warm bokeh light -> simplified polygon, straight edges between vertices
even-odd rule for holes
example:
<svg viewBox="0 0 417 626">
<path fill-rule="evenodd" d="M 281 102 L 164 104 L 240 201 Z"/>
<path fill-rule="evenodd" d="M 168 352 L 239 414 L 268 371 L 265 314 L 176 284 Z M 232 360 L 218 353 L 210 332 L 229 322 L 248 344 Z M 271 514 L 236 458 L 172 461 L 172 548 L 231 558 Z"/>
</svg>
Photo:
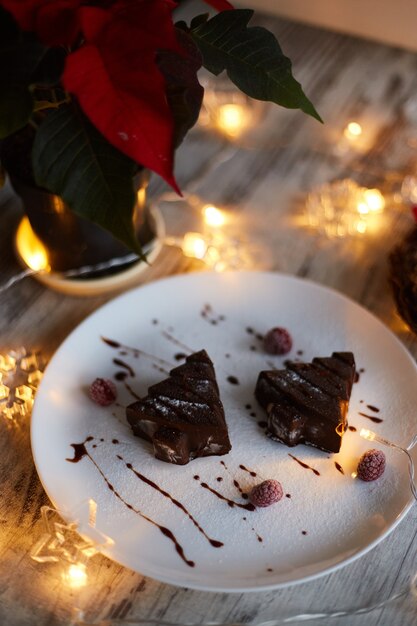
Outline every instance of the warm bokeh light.
<svg viewBox="0 0 417 626">
<path fill-rule="evenodd" d="M 249 125 L 250 117 L 250 113 L 245 107 L 239 104 L 225 104 L 220 106 L 217 112 L 216 119 L 218 129 L 227 135 L 234 137 L 238 136 Z"/>
<path fill-rule="evenodd" d="M 217 228 L 222 226 L 225 222 L 225 218 L 224 214 L 221 210 L 216 207 L 212 205 L 206 205 L 203 209 L 203 214 L 205 223 L 209 226 Z"/>
<path fill-rule="evenodd" d="M 360 215 L 364 215 L 368 214 L 370 209 L 369 208 L 368 204 L 365 202 L 359 202 L 357 206 L 358 213 L 362 214 Z"/>
<path fill-rule="evenodd" d="M 348 123 L 344 130 L 344 136 L 350 139 L 355 139 L 362 135 L 363 131 L 362 127 L 359 123 L 355 122 L 352 122 Z"/>
<path fill-rule="evenodd" d="M 27 217 L 22 219 L 17 232 L 16 241 L 18 252 L 25 264 L 31 269 L 35 271 L 49 270 L 49 266 L 48 257 L 46 249 L 34 232 Z"/>
<path fill-rule="evenodd" d="M 192 258 L 203 259 L 207 251 L 207 243 L 203 237 L 200 233 L 192 232 L 187 232 L 184 236 L 182 244 L 182 250 L 184 255 Z"/>
<path fill-rule="evenodd" d="M 64 572 L 63 576 L 64 580 L 69 587 L 76 589 L 86 586 L 88 578 L 85 564 L 81 563 L 76 563 L 68 565 L 68 569 Z"/>
<path fill-rule="evenodd" d="M 362 221 L 359 221 L 356 226 L 356 229 L 359 234 L 363 234 L 365 233 L 367 229 L 367 225 L 366 222 Z"/>
<path fill-rule="evenodd" d="M 366 189 L 364 192 L 364 198 L 369 210 L 373 212 L 382 212 L 385 207 L 385 201 L 384 197 L 381 192 L 377 189 Z"/>
</svg>

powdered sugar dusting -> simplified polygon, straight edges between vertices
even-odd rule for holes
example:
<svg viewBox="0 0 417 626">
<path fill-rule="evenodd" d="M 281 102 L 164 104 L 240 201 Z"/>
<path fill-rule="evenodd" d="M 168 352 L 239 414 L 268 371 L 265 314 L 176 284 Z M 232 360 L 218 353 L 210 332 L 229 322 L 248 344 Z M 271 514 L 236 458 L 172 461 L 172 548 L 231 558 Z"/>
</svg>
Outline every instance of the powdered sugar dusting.
<svg viewBox="0 0 417 626">
<path fill-rule="evenodd" d="M 410 499 L 405 460 L 393 450 L 385 450 L 387 461 L 385 473 L 374 483 L 365 483 L 353 478 L 359 458 L 370 445 L 358 436 L 362 427 L 370 429 L 370 422 L 360 415 L 361 401 L 379 407 L 383 423 L 371 425 L 378 434 L 405 446 L 413 434 L 412 418 L 417 401 L 416 368 L 388 331 L 367 313 L 333 293 L 294 279 L 270 275 L 235 275 L 186 277 L 154 284 L 123 296 L 98 312 L 78 329 L 58 352 L 46 374 L 34 411 L 34 453 L 41 477 L 57 504 L 69 510 L 90 496 L 98 502 L 97 527 L 116 540 L 115 559 L 150 576 L 188 586 L 215 589 L 260 588 L 306 577 L 335 566 L 365 549 L 391 527 Z M 214 363 L 233 448 L 227 456 L 199 458 L 182 467 L 155 460 L 150 443 L 134 437 L 125 422 L 123 407 L 133 400 L 122 383 L 118 383 L 118 407 L 96 407 L 84 392 L 85 384 L 99 375 L 111 379 L 114 373 L 112 348 L 99 341 L 99 333 L 170 361 L 173 349 L 151 323 L 156 317 L 162 327 L 172 326 L 175 337 L 184 344 L 206 349 Z M 252 398 L 258 372 L 265 367 L 265 356 L 261 351 L 251 352 L 247 326 L 264 332 L 276 324 L 279 311 L 279 324 L 290 330 L 295 346 L 303 346 L 305 361 L 337 351 L 351 350 L 364 373 L 353 389 L 348 418 L 358 431 L 346 431 L 339 455 L 329 455 L 312 447 L 300 446 L 291 449 L 267 438 L 256 422 L 265 415 Z M 188 557 L 197 563 L 191 574 L 168 540 L 121 503 L 107 487 L 96 467 L 86 458 L 73 465 L 64 460 L 71 455 L 70 444 L 83 441 L 89 433 L 96 439 L 88 443 L 90 455 L 125 500 L 174 532 Z M 230 507 L 200 485 L 201 480 L 230 499 L 245 504 L 243 495 L 264 479 L 277 479 L 291 498 L 284 497 L 272 507 L 250 511 Z M 208 533 L 225 544 L 215 550 L 194 527 L 189 518 L 153 488 L 143 483 L 120 461 L 119 456 L 179 500 Z M 164 378 L 146 359 L 135 361 L 136 378 L 132 389 L 142 398 L 149 386 Z M 199 314 L 207 301 L 226 319 L 217 325 L 208 324 Z M 319 476 L 305 469 L 288 456 L 289 452 L 319 472 Z M 249 399 L 259 418 L 252 418 L 244 408 Z M 229 385 L 225 378 L 237 374 L 240 385 Z M 283 357 L 271 357 L 278 368 L 282 367 Z M 238 467 L 243 465 L 256 471 L 256 477 Z M 175 303 L 168 311 L 162 304 L 167 301 Z M 344 469 L 344 475 L 335 468 L 335 460 Z M 218 462 L 224 459 L 228 471 Z M 170 411 L 162 402 L 161 411 Z M 132 365 L 133 356 L 124 358 Z M 84 359 L 79 361 L 80 345 Z"/>
</svg>

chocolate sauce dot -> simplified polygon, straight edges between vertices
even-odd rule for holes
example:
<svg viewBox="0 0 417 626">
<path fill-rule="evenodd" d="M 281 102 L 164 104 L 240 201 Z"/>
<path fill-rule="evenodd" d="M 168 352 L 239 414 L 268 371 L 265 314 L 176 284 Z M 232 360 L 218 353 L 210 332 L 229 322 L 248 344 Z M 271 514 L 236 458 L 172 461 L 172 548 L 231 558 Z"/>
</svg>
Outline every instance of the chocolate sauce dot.
<svg viewBox="0 0 417 626">
<path fill-rule="evenodd" d="M 221 477 L 217 477 L 216 481 L 217 480 L 219 482 L 223 481 L 223 478 Z"/>
<path fill-rule="evenodd" d="M 245 517 L 241 518 L 244 520 L 242 521 L 247 521 L 247 518 Z"/>
<path fill-rule="evenodd" d="M 128 374 L 127 372 L 120 371 L 115 374 L 114 377 L 116 380 L 121 381 L 125 380 L 127 378 Z"/>
<path fill-rule="evenodd" d="M 250 348 L 251 351 L 255 351 L 257 350 L 256 346 L 251 345 Z"/>
<path fill-rule="evenodd" d="M 112 442 L 114 444 L 118 444 L 120 443 L 118 439 L 113 439 Z"/>
<path fill-rule="evenodd" d="M 267 568 L 268 573 L 269 572 L 273 572 L 273 569 L 271 568 Z"/>
<path fill-rule="evenodd" d="M 303 353 L 303 350 L 297 350 L 296 354 L 300 356 L 303 355 L 304 351 Z"/>
<path fill-rule="evenodd" d="M 195 475 L 194 478 L 195 480 L 199 480 L 200 479 L 199 475 Z"/>
<path fill-rule="evenodd" d="M 158 320 L 157 319 L 153 319 L 152 322 L 153 325 L 157 325 L 158 324 Z"/>
<path fill-rule="evenodd" d="M 230 354 L 228 353 L 226 353 L 225 356 L 225 358 L 230 358 Z"/>
<path fill-rule="evenodd" d="M 356 432 L 357 431 L 356 427 L 352 426 L 348 426 L 348 429 L 353 432 Z"/>
<path fill-rule="evenodd" d="M 226 319 L 224 315 L 219 315 L 219 319 L 220 321 L 224 321 Z"/>
<path fill-rule="evenodd" d="M 247 333 L 252 335 L 253 333 L 254 335 L 254 331 L 253 328 L 249 327 L 247 327 L 246 330 Z"/>
<path fill-rule="evenodd" d="M 262 334 L 258 333 L 257 332 L 256 337 L 259 341 L 263 341 L 264 337 Z"/>
<path fill-rule="evenodd" d="M 93 443 L 92 448 L 97 448 L 97 446 L 98 445 L 94 444 Z"/>
<path fill-rule="evenodd" d="M 286 496 L 286 498 L 291 498 L 292 497 L 290 493 L 285 494 Z"/>
<path fill-rule="evenodd" d="M 174 355 L 174 359 L 177 361 L 186 359 L 187 355 L 181 352 Z"/>
<path fill-rule="evenodd" d="M 256 417 L 256 413 L 254 412 L 250 412 L 250 416 L 252 417 Z"/>
<path fill-rule="evenodd" d="M 213 325 L 217 325 L 218 321 L 217 323 L 217 320 L 213 320 L 215 319 L 211 320 L 210 319 L 210 323 Z"/>
<path fill-rule="evenodd" d="M 302 533 L 303 535 L 307 535 L 307 531 L 303 530 Z"/>
<path fill-rule="evenodd" d="M 264 429 L 265 428 L 267 427 L 267 422 L 262 420 L 258 422 L 258 426 Z"/>
<path fill-rule="evenodd" d="M 249 410 L 252 408 L 251 403 L 250 405 L 249 403 L 245 405 L 245 407 L 248 411 Z"/>
<path fill-rule="evenodd" d="M 104 438 L 100 438 L 100 442 L 104 442 Z"/>
<path fill-rule="evenodd" d="M 231 384 L 235 385 L 239 385 L 239 380 L 234 376 L 232 375 L 227 377 L 227 381 Z"/>
<path fill-rule="evenodd" d="M 365 401 L 361 400 L 360 399 L 360 403 L 363 403 Z"/>
<path fill-rule="evenodd" d="M 360 373 L 364 373 L 365 371 L 365 369 L 364 368 L 360 368 L 359 371 Z"/>
</svg>

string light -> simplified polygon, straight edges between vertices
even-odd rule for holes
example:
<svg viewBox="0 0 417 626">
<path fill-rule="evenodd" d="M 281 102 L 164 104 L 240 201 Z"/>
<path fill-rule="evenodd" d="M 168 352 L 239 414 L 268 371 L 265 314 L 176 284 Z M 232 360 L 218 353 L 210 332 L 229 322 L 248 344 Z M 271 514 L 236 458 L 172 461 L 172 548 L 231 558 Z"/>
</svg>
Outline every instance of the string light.
<svg viewBox="0 0 417 626">
<path fill-rule="evenodd" d="M 361 136 L 363 132 L 362 126 L 357 122 L 353 121 L 352 121 L 348 123 L 343 132 L 344 136 L 349 139 L 355 139 Z"/>
<path fill-rule="evenodd" d="M 225 217 L 224 212 L 218 208 L 212 205 L 206 205 L 203 209 L 203 214 L 204 220 L 207 225 L 211 227 L 216 228 L 220 227 L 224 225 L 226 220 Z"/>
<path fill-rule="evenodd" d="M 251 121 L 251 114 L 247 107 L 240 104 L 229 103 L 231 104 L 225 104 L 219 107 L 215 116 L 215 123 L 219 131 L 232 138 L 235 138 L 241 135 L 248 127 Z"/>
<path fill-rule="evenodd" d="M 88 578 L 86 569 L 86 565 L 83 563 L 76 563 L 74 564 L 70 564 L 66 570 L 63 573 L 62 577 L 64 581 L 70 588 L 74 589 L 78 589 L 86 586 L 88 582 Z"/>
<path fill-rule="evenodd" d="M 306 216 L 308 225 L 322 232 L 329 237 L 344 237 L 378 232 L 382 223 L 380 214 L 385 210 L 385 199 L 380 190 L 361 187 L 354 181 L 350 179 L 343 179 L 322 185 L 308 194 L 306 202 Z"/>
<path fill-rule="evenodd" d="M 189 232 L 185 234 L 181 245 L 184 256 L 198 259 L 202 260 L 205 256 L 208 248 L 208 244 L 206 240 L 202 234 L 195 232 Z"/>
<path fill-rule="evenodd" d="M 0 416 L 4 418 L 9 425 L 22 425 L 30 415 L 32 408 L 36 391 L 42 377 L 45 364 L 40 352 L 28 352 L 23 347 L 0 355 Z"/>
</svg>

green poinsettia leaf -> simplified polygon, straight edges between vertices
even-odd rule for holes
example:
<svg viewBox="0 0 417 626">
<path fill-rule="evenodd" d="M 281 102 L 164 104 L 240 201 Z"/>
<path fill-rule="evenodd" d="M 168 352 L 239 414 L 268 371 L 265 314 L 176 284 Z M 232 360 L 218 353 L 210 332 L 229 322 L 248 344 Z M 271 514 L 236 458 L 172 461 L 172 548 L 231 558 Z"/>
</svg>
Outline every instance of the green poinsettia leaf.
<svg viewBox="0 0 417 626">
<path fill-rule="evenodd" d="M 138 167 L 135 163 L 116 149 L 94 128 L 81 111 L 71 104 L 48 114 L 40 126 L 35 138 L 32 155 L 34 175 L 37 184 L 62 197 L 76 214 L 93 222 L 106 230 L 143 258 L 143 253 L 134 233 L 133 222 L 133 213 L 136 197 L 132 177 Z"/>
<path fill-rule="evenodd" d="M 8 136 L 17 131 L 26 125 L 32 113 L 34 104 L 32 96 L 27 87 L 23 85 L 18 85 L 2 84 L 0 91 L 0 140 Z"/>
<path fill-rule="evenodd" d="M 255 99 L 272 102 L 287 108 L 298 108 L 318 120 L 322 121 L 319 115 L 299 84 L 292 75 L 291 62 L 283 53 L 274 35 L 263 27 L 247 27 L 248 23 L 253 14 L 253 10 L 238 9 L 231 11 L 221 12 L 209 20 L 191 28 L 190 32 L 202 55 L 204 67 L 216 75 L 225 70 L 232 81 L 244 93 Z"/>
</svg>

